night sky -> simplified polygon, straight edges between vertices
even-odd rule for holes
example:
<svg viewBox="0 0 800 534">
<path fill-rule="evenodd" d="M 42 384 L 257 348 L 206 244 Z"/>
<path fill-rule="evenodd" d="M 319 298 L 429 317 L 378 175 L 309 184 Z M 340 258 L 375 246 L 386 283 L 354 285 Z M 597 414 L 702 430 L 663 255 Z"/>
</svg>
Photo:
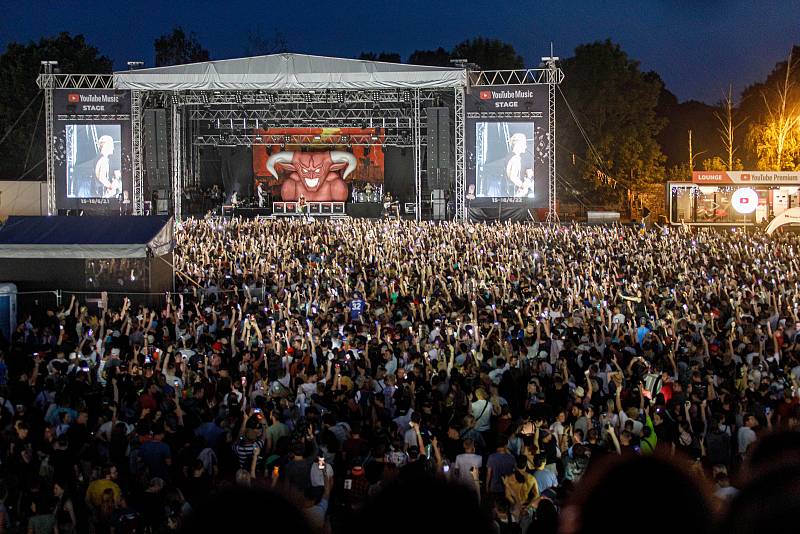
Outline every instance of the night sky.
<svg viewBox="0 0 800 534">
<path fill-rule="evenodd" d="M 750 0 L 529 1 L 439 0 L 305 2 L 301 1 L 189 1 L 177 0 L 123 2 L 7 0 L 0 18 L 0 48 L 10 41 L 25 41 L 64 31 L 82 34 L 115 62 L 115 69 L 124 69 L 127 60 L 140 59 L 153 66 L 153 39 L 177 25 L 195 32 L 214 60 L 244 55 L 249 31 L 270 37 L 276 29 L 283 33 L 292 52 L 351 57 L 363 51 L 398 51 L 405 60 L 414 49 L 450 48 L 460 40 L 480 35 L 499 38 L 513 44 L 529 66 L 535 66 L 553 41 L 556 55 L 569 56 L 578 44 L 611 37 L 647 70 L 656 70 L 680 100 L 695 99 L 715 103 L 730 82 L 737 93 L 751 83 L 762 80 L 778 61 L 784 60 L 792 44 L 800 44 L 800 1 Z"/>
</svg>

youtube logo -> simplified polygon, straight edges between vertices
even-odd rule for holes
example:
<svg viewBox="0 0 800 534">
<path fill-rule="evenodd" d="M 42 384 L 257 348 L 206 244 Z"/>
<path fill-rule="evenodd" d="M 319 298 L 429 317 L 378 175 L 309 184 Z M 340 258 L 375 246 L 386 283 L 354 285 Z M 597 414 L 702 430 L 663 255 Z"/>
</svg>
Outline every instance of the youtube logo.
<svg viewBox="0 0 800 534">
<path fill-rule="evenodd" d="M 79 103 L 80 101 L 80 96 L 77 94 L 68 94 L 68 103 Z"/>
<path fill-rule="evenodd" d="M 480 100 L 488 100 L 492 99 L 492 95 L 491 91 L 480 91 L 479 96 Z"/>
</svg>

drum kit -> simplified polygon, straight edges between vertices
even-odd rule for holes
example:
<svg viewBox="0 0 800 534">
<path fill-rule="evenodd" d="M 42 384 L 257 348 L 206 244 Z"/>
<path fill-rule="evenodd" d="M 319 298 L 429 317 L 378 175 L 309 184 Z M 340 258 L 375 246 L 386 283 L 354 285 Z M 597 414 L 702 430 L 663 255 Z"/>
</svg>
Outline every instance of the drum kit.
<svg viewBox="0 0 800 534">
<path fill-rule="evenodd" d="M 382 188 L 371 183 L 367 182 L 368 183 L 360 185 L 354 184 L 352 196 L 354 202 L 360 203 L 381 202 L 381 196 L 382 198 L 381 190 Z"/>
</svg>

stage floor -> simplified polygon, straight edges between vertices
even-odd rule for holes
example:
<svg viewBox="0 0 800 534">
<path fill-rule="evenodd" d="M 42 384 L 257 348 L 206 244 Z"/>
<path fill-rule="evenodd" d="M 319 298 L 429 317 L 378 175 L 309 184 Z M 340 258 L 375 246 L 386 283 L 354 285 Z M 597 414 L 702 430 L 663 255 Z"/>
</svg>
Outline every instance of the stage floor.
<svg viewBox="0 0 800 534">
<path fill-rule="evenodd" d="M 376 219 L 383 217 L 383 208 L 382 203 L 370 203 L 349 203 L 345 204 L 345 214 L 338 213 L 334 214 L 330 213 L 311 213 L 310 215 L 315 218 L 342 218 L 346 217 Z M 233 216 L 246 218 L 269 217 L 295 217 L 303 215 L 293 211 L 285 213 L 274 213 L 272 208 L 246 207 L 239 207 L 223 206 L 221 214 L 225 217 L 231 217 Z"/>
</svg>

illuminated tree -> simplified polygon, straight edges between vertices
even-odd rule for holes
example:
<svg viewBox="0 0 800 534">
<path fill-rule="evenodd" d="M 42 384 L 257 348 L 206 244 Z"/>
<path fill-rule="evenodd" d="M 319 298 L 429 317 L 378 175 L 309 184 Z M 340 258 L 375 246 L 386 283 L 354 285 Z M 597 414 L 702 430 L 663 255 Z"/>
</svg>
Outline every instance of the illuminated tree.
<svg viewBox="0 0 800 534">
<path fill-rule="evenodd" d="M 748 137 L 750 144 L 757 156 L 759 168 L 766 170 L 792 170 L 800 168 L 800 92 L 796 81 L 792 79 L 792 54 L 790 52 L 782 82 L 777 84 L 773 91 L 761 91 L 765 112 L 761 121 L 754 124 Z"/>
<path fill-rule="evenodd" d="M 704 171 L 725 171 L 732 170 L 737 171 L 743 169 L 743 165 L 740 159 L 737 158 L 729 162 L 727 162 L 718 156 L 714 156 L 713 158 L 706 159 L 702 161 L 702 167 Z"/>
<path fill-rule="evenodd" d="M 734 117 L 735 114 L 731 87 L 729 84 L 729 89 L 722 102 L 722 113 L 716 112 L 714 114 L 721 126 L 718 130 L 727 158 L 727 168 L 719 169 L 705 169 L 708 170 L 735 170 L 735 164 L 738 160 L 741 169 L 741 161 L 733 157 L 738 149 L 735 142 L 735 136 L 736 130 L 746 121 L 742 119 L 737 122 Z"/>
</svg>

